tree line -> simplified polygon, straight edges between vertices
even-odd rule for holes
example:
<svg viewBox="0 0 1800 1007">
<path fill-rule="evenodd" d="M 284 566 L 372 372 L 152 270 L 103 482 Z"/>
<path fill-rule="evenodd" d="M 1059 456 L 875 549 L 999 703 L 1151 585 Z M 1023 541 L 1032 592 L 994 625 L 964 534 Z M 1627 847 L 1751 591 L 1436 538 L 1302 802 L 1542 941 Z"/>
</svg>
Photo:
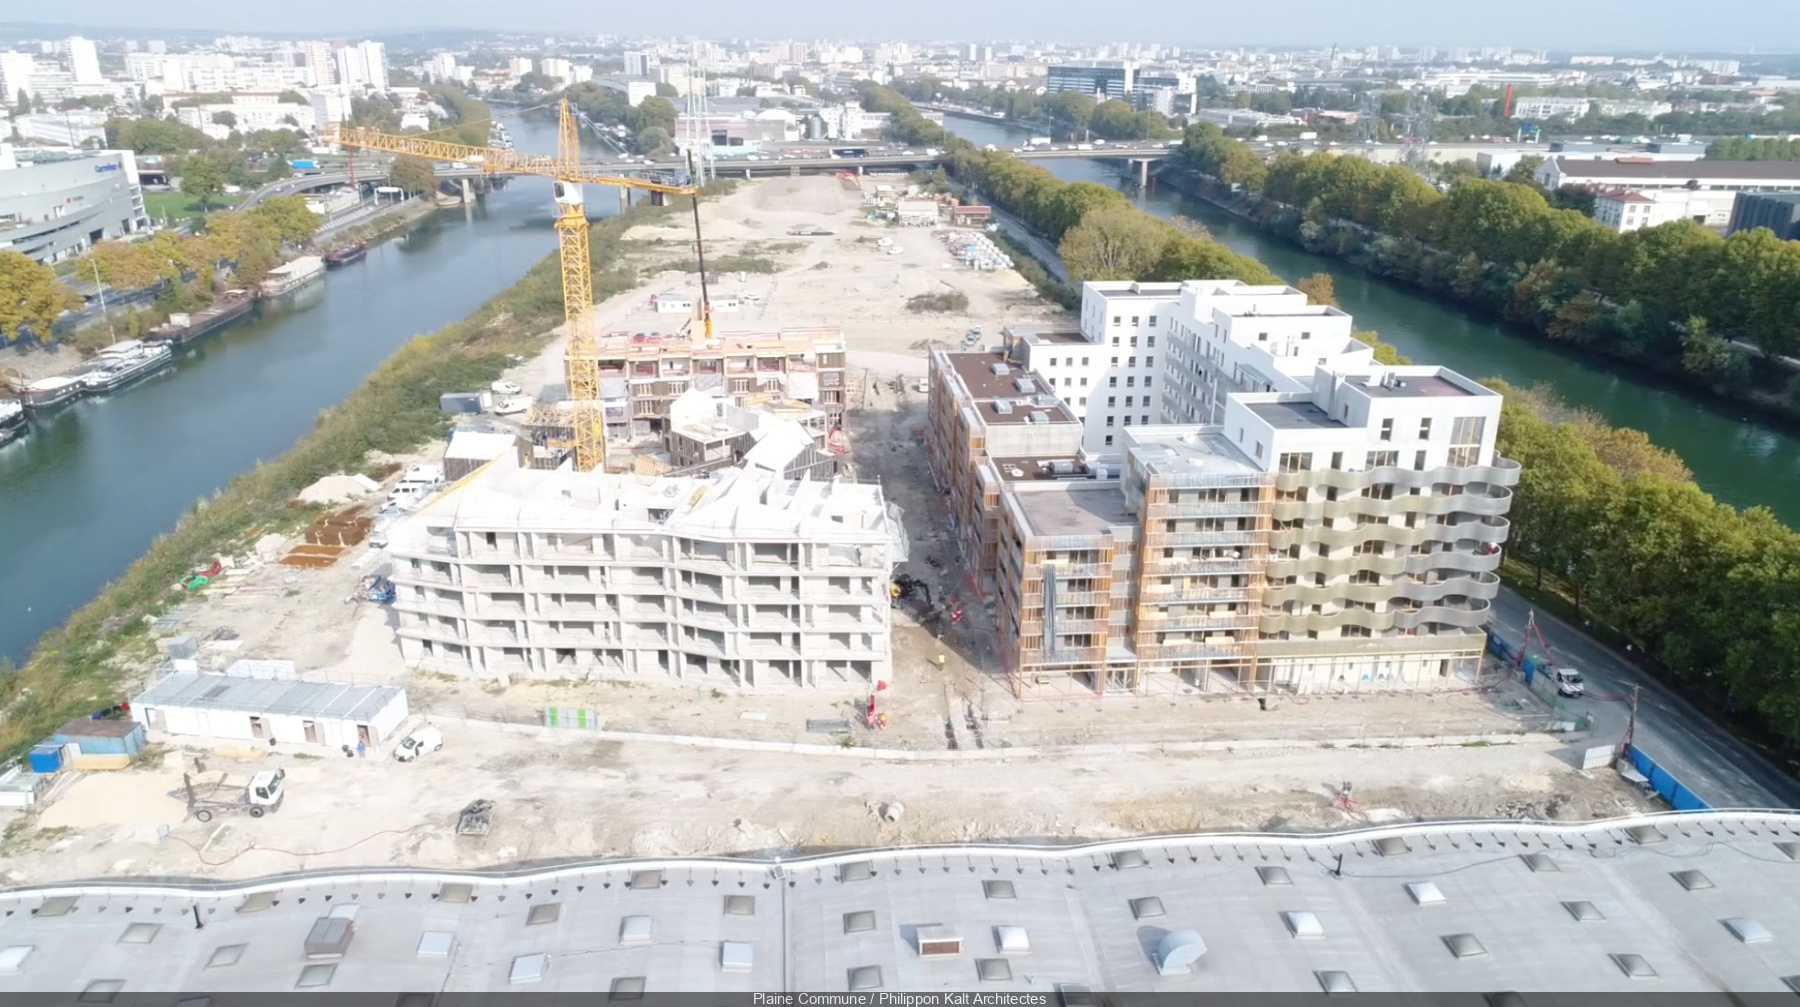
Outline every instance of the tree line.
<svg viewBox="0 0 1800 1007">
<path fill-rule="evenodd" d="M 165 311 L 182 311 L 211 302 L 219 269 L 228 269 L 235 283 L 252 285 L 281 262 L 284 249 L 310 241 L 321 222 L 301 196 L 273 197 L 252 210 L 219 212 L 205 219 L 204 231 L 187 235 L 164 229 L 141 241 L 108 241 L 97 243 L 73 274 L 87 277 L 97 272 L 102 282 L 118 290 L 137 290 L 160 285 L 157 306 Z M 82 298 L 59 279 L 53 269 L 14 251 L 0 252 L 0 345 L 28 338 L 49 344 L 57 318 L 82 306 Z"/>
<path fill-rule="evenodd" d="M 1800 160 L 1800 139 L 1785 139 L 1774 137 L 1758 137 L 1727 136 L 1716 139 L 1708 148 L 1706 157 L 1713 159 L 1793 161 Z"/>
<path fill-rule="evenodd" d="M 1217 181 L 1221 199 L 1239 201 L 1263 225 L 1316 251 L 1346 258 L 1379 273 L 1456 298 L 1565 342 L 1643 364 L 1721 394 L 1779 409 L 1800 409 L 1800 382 L 1744 345 L 1770 355 L 1800 355 L 1800 242 L 1783 241 L 1764 228 L 1722 237 L 1689 220 L 1618 233 L 1577 211 L 1554 207 L 1546 194 L 1522 179 L 1498 181 L 1459 177 L 1445 193 L 1400 165 L 1381 166 L 1358 157 L 1284 155 L 1264 166 L 1247 147 L 1204 123 L 1188 127 L 1176 164 Z"/>
<path fill-rule="evenodd" d="M 1523 466 L 1511 512 L 1510 554 L 1531 567 L 1540 587 L 1547 575 L 1569 589 L 1579 611 L 1615 628 L 1683 683 L 1735 717 L 1758 724 L 1789 750 L 1800 740 L 1800 536 L 1761 507 L 1738 511 L 1701 491 L 1676 456 L 1651 445 L 1641 432 L 1610 428 L 1536 393 L 1489 381 L 1505 397 L 1497 450 Z"/>
</svg>

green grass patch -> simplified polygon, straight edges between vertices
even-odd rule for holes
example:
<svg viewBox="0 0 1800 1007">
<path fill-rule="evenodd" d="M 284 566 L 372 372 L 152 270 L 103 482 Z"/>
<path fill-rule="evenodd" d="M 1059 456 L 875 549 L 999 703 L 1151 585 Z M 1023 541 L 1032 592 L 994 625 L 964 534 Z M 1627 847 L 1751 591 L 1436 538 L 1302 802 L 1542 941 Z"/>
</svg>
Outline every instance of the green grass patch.
<svg viewBox="0 0 1800 1007">
<path fill-rule="evenodd" d="M 948 291 L 935 293 L 915 295 L 907 300 L 906 305 L 909 311 L 915 313 L 942 313 L 966 311 L 969 305 L 968 295 L 960 291 Z"/>
<path fill-rule="evenodd" d="M 207 212 L 198 201 L 178 192 L 159 193 L 144 193 L 145 208 L 147 215 L 154 221 L 160 224 L 166 219 L 174 224 L 186 219 L 205 216 Z"/>
<path fill-rule="evenodd" d="M 442 436 L 449 421 L 438 409 L 442 392 L 484 387 L 512 364 L 509 354 L 538 354 L 563 316 L 559 266 L 554 253 L 535 264 L 519 282 L 495 296 L 468 317 L 405 343 L 341 404 L 322 412 L 315 428 L 284 455 L 241 474 L 219 492 L 201 500 L 120 577 L 64 623 L 41 638 L 29 659 L 15 674 L 0 676 L 0 760 L 15 758 L 73 715 L 117 702 L 156 658 L 146 623 L 183 597 L 173 586 L 189 569 L 214 555 L 241 551 L 268 529 L 291 526 L 302 517 L 287 505 L 299 490 L 329 472 L 362 470 L 369 451 L 403 453 Z M 619 236 L 631 225 L 667 215 L 670 208 L 639 206 L 626 215 L 594 224 L 590 243 L 596 301 L 635 287 L 636 272 L 617 267 Z"/>
</svg>

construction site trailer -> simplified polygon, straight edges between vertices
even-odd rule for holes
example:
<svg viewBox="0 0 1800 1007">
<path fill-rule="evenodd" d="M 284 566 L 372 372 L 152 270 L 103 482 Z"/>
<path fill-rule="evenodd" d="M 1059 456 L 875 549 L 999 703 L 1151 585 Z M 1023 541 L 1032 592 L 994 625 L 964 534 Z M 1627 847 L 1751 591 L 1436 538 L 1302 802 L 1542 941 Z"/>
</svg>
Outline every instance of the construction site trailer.
<svg viewBox="0 0 1800 1007">
<path fill-rule="evenodd" d="M 133 701 L 132 714 L 148 730 L 171 735 L 354 748 L 359 742 L 373 749 L 395 734 L 408 715 L 406 690 L 389 686 L 357 686 L 317 681 L 251 679 L 215 674 L 174 673 L 158 681 Z"/>
</svg>

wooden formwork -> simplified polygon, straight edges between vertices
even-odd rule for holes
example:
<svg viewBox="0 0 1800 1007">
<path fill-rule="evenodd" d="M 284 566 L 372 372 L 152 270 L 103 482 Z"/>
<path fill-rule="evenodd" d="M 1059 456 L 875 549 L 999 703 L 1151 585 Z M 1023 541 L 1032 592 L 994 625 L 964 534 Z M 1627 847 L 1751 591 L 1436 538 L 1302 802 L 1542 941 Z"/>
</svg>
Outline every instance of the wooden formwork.
<svg viewBox="0 0 1800 1007">
<path fill-rule="evenodd" d="M 317 519 L 305 529 L 301 542 L 279 561 L 283 565 L 307 568 L 321 568 L 331 566 L 349 549 L 365 542 L 374 521 L 359 507 L 350 507 Z"/>
</svg>

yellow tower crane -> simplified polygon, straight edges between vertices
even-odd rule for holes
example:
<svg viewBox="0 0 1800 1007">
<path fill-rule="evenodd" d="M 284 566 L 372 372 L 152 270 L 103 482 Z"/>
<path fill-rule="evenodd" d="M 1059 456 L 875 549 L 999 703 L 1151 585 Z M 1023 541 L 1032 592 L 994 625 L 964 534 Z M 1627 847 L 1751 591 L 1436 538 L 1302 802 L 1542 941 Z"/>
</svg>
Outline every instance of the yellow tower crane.
<svg viewBox="0 0 1800 1007">
<path fill-rule="evenodd" d="M 555 227 L 559 237 L 562 286 L 569 343 L 565 359 L 569 395 L 572 402 L 576 467 L 584 472 L 604 465 L 604 417 L 599 400 L 598 346 L 591 316 L 593 297 L 588 228 L 581 186 L 591 184 L 644 190 L 661 195 L 692 196 L 696 254 L 701 276 L 700 318 L 707 341 L 712 338 L 712 322 L 701 236 L 697 186 L 672 185 L 593 171 L 580 163 L 578 124 L 566 99 L 560 102 L 558 152 L 554 156 L 530 154 L 508 149 L 468 145 L 437 139 L 427 134 L 396 135 L 361 127 L 342 126 L 324 131 L 324 140 L 347 147 L 414 156 L 438 162 L 465 162 L 492 174 L 515 173 L 552 178 L 558 211 Z"/>
</svg>

